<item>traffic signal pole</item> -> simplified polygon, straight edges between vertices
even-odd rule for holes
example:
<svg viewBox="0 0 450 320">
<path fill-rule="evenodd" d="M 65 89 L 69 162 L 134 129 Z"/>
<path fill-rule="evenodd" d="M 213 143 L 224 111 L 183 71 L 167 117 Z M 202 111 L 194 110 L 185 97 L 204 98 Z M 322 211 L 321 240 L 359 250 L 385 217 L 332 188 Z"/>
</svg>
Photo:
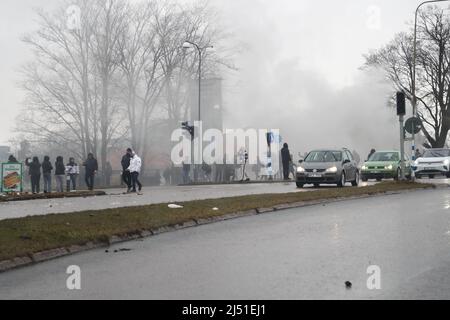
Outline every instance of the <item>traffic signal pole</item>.
<svg viewBox="0 0 450 320">
<path fill-rule="evenodd" d="M 404 149 L 405 139 L 404 120 L 404 115 L 399 115 L 400 129 L 400 158 L 401 156 L 400 162 L 401 174 L 399 178 L 402 181 L 406 180 L 405 179 L 405 147 Z"/>
</svg>

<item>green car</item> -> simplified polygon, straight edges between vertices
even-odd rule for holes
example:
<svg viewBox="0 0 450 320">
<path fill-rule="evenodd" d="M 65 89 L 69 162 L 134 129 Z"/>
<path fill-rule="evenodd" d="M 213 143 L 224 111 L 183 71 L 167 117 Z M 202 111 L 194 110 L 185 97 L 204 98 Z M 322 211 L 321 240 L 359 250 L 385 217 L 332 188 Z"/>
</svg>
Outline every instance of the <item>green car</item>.
<svg viewBox="0 0 450 320">
<path fill-rule="evenodd" d="M 370 179 L 375 179 L 380 182 L 383 179 L 394 179 L 398 180 L 401 175 L 400 155 L 400 151 L 380 151 L 374 153 L 364 164 L 361 169 L 361 179 L 366 182 Z M 410 179 L 411 176 L 411 168 L 410 161 L 405 154 L 405 165 L 406 169 L 405 176 Z"/>
</svg>

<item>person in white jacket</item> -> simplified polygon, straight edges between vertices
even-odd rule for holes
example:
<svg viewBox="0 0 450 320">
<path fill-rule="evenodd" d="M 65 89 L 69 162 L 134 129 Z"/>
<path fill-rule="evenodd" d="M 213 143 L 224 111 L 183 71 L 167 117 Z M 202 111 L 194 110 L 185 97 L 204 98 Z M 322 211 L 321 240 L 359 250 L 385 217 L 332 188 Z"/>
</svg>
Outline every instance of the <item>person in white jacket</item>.
<svg viewBox="0 0 450 320">
<path fill-rule="evenodd" d="M 140 157 L 134 152 L 132 153 L 132 157 L 130 160 L 130 165 L 127 170 L 128 171 L 129 171 L 131 175 L 132 185 L 132 192 L 141 192 L 142 188 L 142 184 L 139 180 L 139 175 L 141 170 L 142 162 Z M 138 186 L 138 190 L 136 190 L 136 185 Z"/>
</svg>

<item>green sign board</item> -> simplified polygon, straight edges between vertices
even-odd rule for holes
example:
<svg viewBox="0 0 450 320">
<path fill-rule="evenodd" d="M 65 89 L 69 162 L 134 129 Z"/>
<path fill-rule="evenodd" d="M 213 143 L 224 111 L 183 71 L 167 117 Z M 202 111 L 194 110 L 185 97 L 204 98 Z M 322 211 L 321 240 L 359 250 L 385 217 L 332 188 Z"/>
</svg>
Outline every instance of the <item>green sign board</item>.
<svg viewBox="0 0 450 320">
<path fill-rule="evenodd" d="M 1 163 L 1 191 L 6 193 L 19 192 L 23 192 L 23 167 L 21 163 Z"/>
</svg>

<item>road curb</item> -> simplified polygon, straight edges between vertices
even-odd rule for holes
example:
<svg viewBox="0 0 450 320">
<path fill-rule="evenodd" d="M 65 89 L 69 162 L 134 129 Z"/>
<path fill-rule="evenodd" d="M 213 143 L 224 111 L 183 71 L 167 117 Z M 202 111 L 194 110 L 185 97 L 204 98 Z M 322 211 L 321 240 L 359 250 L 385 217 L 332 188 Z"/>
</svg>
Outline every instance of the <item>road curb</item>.
<svg viewBox="0 0 450 320">
<path fill-rule="evenodd" d="M 202 219 L 193 219 L 175 225 L 165 226 L 148 230 L 141 230 L 131 234 L 110 236 L 105 242 L 94 243 L 90 242 L 83 245 L 73 245 L 69 247 L 62 247 L 31 254 L 30 256 L 20 257 L 8 260 L 0 261 L 0 273 L 19 268 L 32 265 L 62 257 L 100 248 L 108 247 L 112 245 L 140 239 L 147 238 L 161 234 L 194 227 L 246 217 L 277 212 L 280 211 L 298 208 L 320 205 L 324 205 L 338 202 L 362 199 L 407 193 L 435 189 L 449 189 L 450 185 L 434 185 L 430 187 L 406 190 L 388 191 L 382 193 L 364 194 L 356 196 L 344 197 L 329 199 L 323 199 L 282 204 L 267 208 L 259 208 L 216 216 Z"/>
</svg>

